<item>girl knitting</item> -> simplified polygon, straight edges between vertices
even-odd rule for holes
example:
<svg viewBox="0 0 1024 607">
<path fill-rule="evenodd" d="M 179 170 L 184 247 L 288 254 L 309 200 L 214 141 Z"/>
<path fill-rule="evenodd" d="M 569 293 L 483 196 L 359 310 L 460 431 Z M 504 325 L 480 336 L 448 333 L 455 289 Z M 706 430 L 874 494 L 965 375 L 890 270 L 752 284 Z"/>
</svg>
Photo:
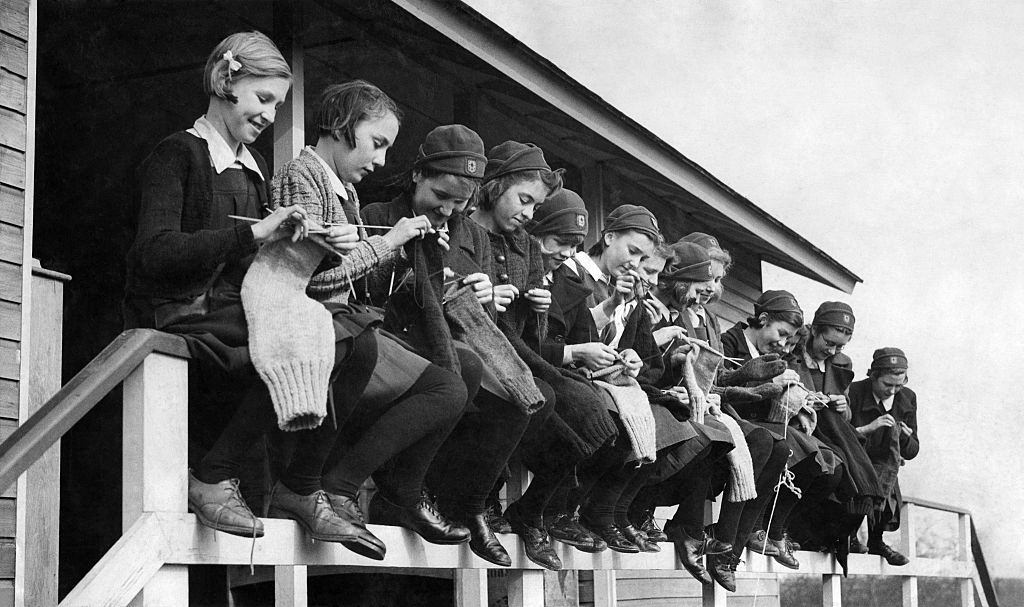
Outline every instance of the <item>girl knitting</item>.
<svg viewBox="0 0 1024 607">
<path fill-rule="evenodd" d="M 445 360 L 447 350 L 454 349 L 464 381 L 470 382 L 466 371 L 476 369 L 473 394 L 480 382 L 481 361 L 473 351 L 504 350 L 496 366 L 519 361 L 507 339 L 493 326 L 492 285 L 486 270 L 490 269 L 492 255 L 486 231 L 462 213 L 477 192 L 486 167 L 483 142 L 475 132 L 461 125 L 445 125 L 433 129 L 420 147 L 405 191 L 391 202 L 367 205 L 363 215 L 371 224 L 392 225 L 403 217 L 425 215 L 439 232 L 448 236 L 446 250 L 415 242 L 404 259 L 378 266 L 369 288 L 377 303 L 386 305 L 385 327 L 409 340 L 418 351 L 435 362 Z M 488 525 L 486 499 L 530 422 L 542 424 L 552 407 L 530 410 L 535 403 L 516 402 L 500 384 L 494 386 L 489 379 L 474 401 L 476 406 L 466 413 L 445 442 L 431 466 L 428 481 L 442 511 L 470 528 L 470 550 L 485 560 L 501 566 L 511 566 L 511 559 Z M 464 313 L 478 316 L 492 325 L 489 332 L 482 326 L 471 335 L 461 334 Z M 527 381 L 536 392 L 536 383 L 526 371 L 525 377 L 504 377 L 506 381 Z M 451 342 L 455 333 L 474 346 L 461 341 Z M 500 373 L 489 367 L 487 375 L 494 378 Z M 445 277 L 444 269 L 452 271 L 454 278 Z M 471 301 L 461 301 L 463 294 Z"/>
<path fill-rule="evenodd" d="M 374 85 L 360 80 L 328 87 L 323 94 L 317 116 L 319 141 L 283 166 L 272 182 L 273 207 L 299 205 L 315 225 L 327 226 L 324 243 L 344 256 L 304 255 L 301 266 L 305 276 L 304 291 L 330 311 L 336 336 L 354 336 L 355 343 L 374 343 L 375 355 L 363 369 L 335 376 L 335 386 L 365 382 L 360 400 L 337 413 L 344 421 L 338 442 L 327 457 L 321 482 L 336 510 L 353 522 L 361 522 L 353 500 L 363 482 L 388 461 L 393 461 L 392 473 L 382 483 L 371 507 L 371 518 L 378 522 L 390 522 L 410 528 L 431 543 L 457 544 L 470 540 L 469 530 L 439 514 L 422 484 L 432 458 L 461 415 L 467 403 L 468 387 L 457 375 L 418 356 L 397 341 L 375 329 L 381 323 L 379 314 L 350 300 L 358 280 L 398 256 L 401 248 L 413 238 L 429 238 L 435 247 L 437 234 L 426 217 L 402 217 L 383 235 L 368 235 L 362 224 L 358 199 L 353 185 L 384 164 L 387 151 L 398 135 L 401 115 L 394 101 Z M 281 246 L 271 254 L 286 260 L 290 248 Z M 295 519 L 301 514 L 292 509 L 282 513 Z M 287 495 L 289 487 L 277 487 Z"/>
<path fill-rule="evenodd" d="M 161 142 L 144 163 L 141 172 L 141 203 L 137 236 L 127 258 L 127 321 L 137 326 L 154 328 L 183 336 L 191 352 L 189 405 L 192 429 L 219 425 L 221 411 L 235 412 L 205 455 L 190 455 L 188 505 L 202 524 L 228 533 L 260 537 L 264 527 L 241 498 L 237 478 L 240 459 L 276 423 L 284 428 L 294 420 L 277 419 L 268 386 L 257 377 L 251 358 L 248 324 L 240 299 L 243 281 L 257 251 L 289 236 L 295 241 L 306 235 L 306 211 L 300 206 L 279 206 L 270 212 L 266 164 L 250 145 L 272 122 L 291 85 L 291 71 L 274 44 L 260 32 L 235 33 L 220 42 L 211 54 L 204 70 L 204 88 L 209 97 L 207 112 L 186 131 L 173 134 Z M 334 442 L 334 433 L 323 428 L 318 431 L 302 430 L 294 465 L 285 470 L 280 481 L 304 494 L 296 502 L 319 519 L 307 528 L 316 539 L 341 542 L 360 553 L 379 558 L 384 554 L 379 542 L 361 526 L 336 516 L 316 482 L 303 492 L 311 468 L 318 479 L 323 460 L 318 454 Z M 350 360 L 358 357 L 350 340 L 327 344 L 327 371 L 342 372 Z M 261 219 L 254 223 L 233 221 L 229 214 Z M 309 418 L 295 427 L 312 427 L 316 422 Z"/>
<path fill-rule="evenodd" d="M 567 374 L 545 360 L 525 339 L 529 336 L 534 343 L 546 332 L 546 313 L 551 303 L 550 292 L 542 283 L 546 271 L 538 243 L 523 230 L 540 204 L 562 184 L 560 174 L 549 167 L 541 149 L 531 144 L 508 141 L 490 149 L 478 208 L 470 218 L 486 230 L 492 253 L 491 279 L 494 285 L 495 306 L 506 310 L 497 315 L 497 324 L 531 372 L 554 391 L 555 414 L 543 423 L 530 423 L 518 450 L 524 463 L 535 475 L 530 485 L 518 501 L 509 506 L 506 513 L 513 530 L 523 539 L 527 558 L 546 568 L 556 570 L 561 567 L 561 561 L 551 545 L 544 521 L 544 510 L 563 480 L 571 474 L 575 466 L 616 435 L 615 426 L 605 413 L 602 398 L 592 385 L 577 375 Z"/>
</svg>

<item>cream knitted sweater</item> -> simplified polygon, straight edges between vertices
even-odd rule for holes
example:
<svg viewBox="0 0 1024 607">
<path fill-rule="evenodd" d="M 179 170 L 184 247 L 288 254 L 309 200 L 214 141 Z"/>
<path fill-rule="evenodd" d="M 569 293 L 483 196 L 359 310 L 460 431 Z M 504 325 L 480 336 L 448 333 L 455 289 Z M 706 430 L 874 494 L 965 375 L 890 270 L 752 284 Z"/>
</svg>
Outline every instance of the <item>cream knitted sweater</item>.
<svg viewBox="0 0 1024 607">
<path fill-rule="evenodd" d="M 296 204 L 302 205 L 311 219 L 318 225 L 350 223 L 345 211 L 345 205 L 349 205 L 349 210 L 359 221 L 359 205 L 354 188 L 348 187 L 349 201 L 344 203 L 334 191 L 327 170 L 316 156 L 312 148 L 307 147 L 300 152 L 299 156 L 285 164 L 271 181 L 271 208 Z M 360 228 L 360 242 L 356 248 L 340 258 L 332 268 L 323 268 L 311 278 L 306 289 L 307 293 L 316 300 L 347 303 L 352 282 L 360 279 L 377 265 L 392 261 L 400 253 L 390 247 L 385 239 L 379 235 L 368 236 L 365 229 Z"/>
</svg>

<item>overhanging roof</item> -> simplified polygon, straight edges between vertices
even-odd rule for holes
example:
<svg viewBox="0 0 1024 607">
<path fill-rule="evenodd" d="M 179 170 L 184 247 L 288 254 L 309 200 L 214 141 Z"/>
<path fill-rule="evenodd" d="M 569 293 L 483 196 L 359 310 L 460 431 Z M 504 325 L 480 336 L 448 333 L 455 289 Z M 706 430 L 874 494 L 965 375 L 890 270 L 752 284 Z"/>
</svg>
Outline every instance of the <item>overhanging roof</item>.
<svg viewBox="0 0 1024 607">
<path fill-rule="evenodd" d="M 708 206 L 712 212 L 702 219 L 732 235 L 730 240 L 740 240 L 765 261 L 849 293 L 861 279 L 820 249 L 722 182 L 661 139 L 478 12 L 460 2 L 441 0 L 391 0 L 415 17 L 623 151 L 638 162 L 630 170 L 637 172 L 636 177 L 646 180 L 648 189 L 662 197 L 672 197 L 672 190 L 682 188 L 681 204 L 691 197 Z"/>
</svg>

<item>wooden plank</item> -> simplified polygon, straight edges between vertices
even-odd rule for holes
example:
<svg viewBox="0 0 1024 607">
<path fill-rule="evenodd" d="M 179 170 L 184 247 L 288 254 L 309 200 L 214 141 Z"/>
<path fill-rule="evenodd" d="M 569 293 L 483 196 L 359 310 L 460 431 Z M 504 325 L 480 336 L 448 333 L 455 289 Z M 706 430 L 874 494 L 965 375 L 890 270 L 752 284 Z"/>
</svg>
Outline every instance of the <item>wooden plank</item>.
<svg viewBox="0 0 1024 607">
<path fill-rule="evenodd" d="M 10 109 L 0 107 L 0 144 L 24 152 L 26 148 L 27 138 L 27 121 L 25 115 Z"/>
<path fill-rule="evenodd" d="M 15 571 L 16 549 L 15 541 L 4 540 L 6 541 L 0 541 L 0 579 L 6 580 L 14 578 Z"/>
<path fill-rule="evenodd" d="M 5 32 L 18 37 L 23 40 L 28 40 L 29 32 L 29 0 L 3 0 L 0 4 L 0 27 Z"/>
<path fill-rule="evenodd" d="M 542 570 L 511 570 L 508 576 L 508 607 L 536 607 L 544 604 L 544 578 Z"/>
<path fill-rule="evenodd" d="M 0 147 L 0 183 L 24 189 L 26 182 L 26 167 L 25 154 L 20 151 L 5 147 Z"/>
<path fill-rule="evenodd" d="M 0 339 L 0 378 L 12 380 L 18 380 L 20 377 L 20 348 L 19 343 L 11 340 Z"/>
<path fill-rule="evenodd" d="M 21 341 L 21 305 L 10 302 L 0 301 L 0 339 L 5 339 L 15 341 Z"/>
<path fill-rule="evenodd" d="M 14 538 L 16 530 L 16 500 L 9 498 L 0 498 L 0 538 Z"/>
<path fill-rule="evenodd" d="M 0 379 L 0 417 L 17 419 L 19 412 L 20 401 L 19 390 L 19 381 L 4 379 Z"/>
<path fill-rule="evenodd" d="M 16 38 L 5 32 L 0 31 L 0 68 L 8 70 L 22 77 L 28 78 L 28 46 L 25 40 Z"/>
<path fill-rule="evenodd" d="M 303 566 L 279 566 L 275 568 L 274 586 L 275 598 L 275 607 L 307 607 L 308 603 L 307 588 L 307 568 Z"/>
<path fill-rule="evenodd" d="M 0 107 L 5 107 L 22 114 L 26 113 L 27 101 L 27 84 L 25 78 L 4 69 L 0 69 Z"/>
<path fill-rule="evenodd" d="M 20 265 L 13 264 L 0 261 L 0 300 L 16 303 L 21 303 L 22 299 L 22 274 Z"/>
<path fill-rule="evenodd" d="M 489 606 L 488 587 L 488 573 L 486 569 L 456 569 L 454 573 L 454 581 L 455 607 L 485 607 Z"/>
<path fill-rule="evenodd" d="M 23 259 L 24 237 L 23 228 L 3 223 L 0 223 L 0 261 L 5 261 L 15 264 L 21 264 Z"/>
<path fill-rule="evenodd" d="M 21 227 L 24 227 L 25 201 L 25 195 L 23 191 L 17 188 L 4 184 L 0 184 L 0 222 L 2 222 Z"/>
</svg>

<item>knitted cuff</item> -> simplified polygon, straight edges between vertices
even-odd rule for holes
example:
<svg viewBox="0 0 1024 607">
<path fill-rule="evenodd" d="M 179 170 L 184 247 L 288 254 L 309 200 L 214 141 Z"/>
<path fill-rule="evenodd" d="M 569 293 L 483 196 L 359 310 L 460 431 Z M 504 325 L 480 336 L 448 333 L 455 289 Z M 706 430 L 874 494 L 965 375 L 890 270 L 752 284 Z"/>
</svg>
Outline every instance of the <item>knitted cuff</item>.
<svg viewBox="0 0 1024 607">
<path fill-rule="evenodd" d="M 269 390 L 278 420 L 278 427 L 285 431 L 294 431 L 319 427 L 326 415 L 326 406 L 328 382 L 333 363 L 325 360 L 292 360 L 273 364 L 262 365 L 258 370 Z"/>
<path fill-rule="evenodd" d="M 656 439 L 653 419 L 645 416 L 630 416 L 619 416 L 628 436 L 635 456 L 641 463 L 650 463 L 656 461 Z"/>
<path fill-rule="evenodd" d="M 536 385 L 531 375 L 524 376 L 500 378 L 499 382 L 505 389 L 512 398 L 514 403 L 528 415 L 532 414 L 541 408 L 545 402 L 545 398 Z"/>
<path fill-rule="evenodd" d="M 378 263 L 382 263 L 391 260 L 399 255 L 398 250 L 392 249 L 382 235 L 374 235 L 369 237 L 365 240 L 370 246 L 373 252 L 378 259 Z"/>
<path fill-rule="evenodd" d="M 756 488 L 752 465 L 752 459 L 742 431 L 737 422 L 728 415 L 719 415 L 714 418 L 726 427 L 733 439 L 736 448 L 725 454 L 731 471 L 726 494 L 726 500 L 733 502 L 747 501 L 756 498 Z"/>
</svg>

